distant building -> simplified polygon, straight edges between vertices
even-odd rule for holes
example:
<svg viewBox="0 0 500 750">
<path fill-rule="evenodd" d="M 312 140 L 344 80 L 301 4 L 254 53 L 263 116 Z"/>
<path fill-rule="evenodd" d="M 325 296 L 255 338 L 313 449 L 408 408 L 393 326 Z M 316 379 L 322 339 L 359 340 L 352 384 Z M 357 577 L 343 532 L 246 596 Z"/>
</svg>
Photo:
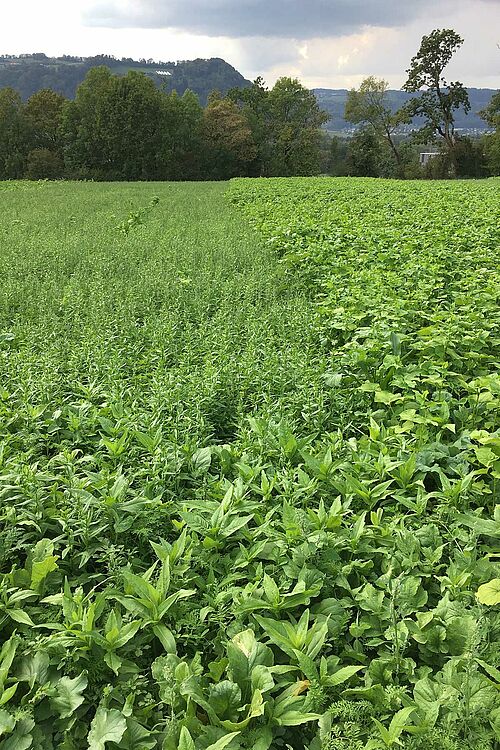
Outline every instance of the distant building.
<svg viewBox="0 0 500 750">
<path fill-rule="evenodd" d="M 419 156 L 419 161 L 422 166 L 424 166 L 433 158 L 439 156 L 439 152 L 421 152 Z"/>
</svg>

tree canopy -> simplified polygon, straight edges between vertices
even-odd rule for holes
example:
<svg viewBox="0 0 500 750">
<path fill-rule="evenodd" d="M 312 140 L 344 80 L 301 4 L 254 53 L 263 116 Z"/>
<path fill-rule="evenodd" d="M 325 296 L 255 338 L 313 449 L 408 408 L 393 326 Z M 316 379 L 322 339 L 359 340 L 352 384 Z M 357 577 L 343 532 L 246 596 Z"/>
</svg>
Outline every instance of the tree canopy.
<svg viewBox="0 0 500 750">
<path fill-rule="evenodd" d="M 370 76 L 363 81 L 358 89 L 351 89 L 348 93 L 345 109 L 345 119 L 354 124 L 362 124 L 370 127 L 376 136 L 386 141 L 397 163 L 400 164 L 401 159 L 394 136 L 397 127 L 404 122 L 409 122 L 408 114 L 403 110 L 399 110 L 394 114 L 388 100 L 387 94 L 389 85 L 387 81 Z"/>
<path fill-rule="evenodd" d="M 320 128 L 327 116 L 319 109 L 314 95 L 293 78 L 282 78 L 269 91 L 260 79 L 252 87 L 236 89 L 228 97 L 214 91 L 204 109 L 195 93 L 188 90 L 183 95 L 159 90 L 149 76 L 137 71 L 130 71 L 125 75 L 114 75 L 106 64 L 89 70 L 85 79 L 78 88 L 73 101 L 49 89 L 37 92 L 24 104 L 17 92 L 9 88 L 0 91 L 0 178 L 27 176 L 35 178 L 68 176 L 74 178 L 138 180 L 189 179 L 227 179 L 233 176 L 311 174 L 319 172 L 321 147 Z"/>
<path fill-rule="evenodd" d="M 471 109 L 467 90 L 461 82 L 447 82 L 443 75 L 444 70 L 464 40 L 453 29 L 437 29 L 422 38 L 419 50 L 413 58 L 407 71 L 408 77 L 403 87 L 406 92 L 421 92 L 419 96 L 413 98 L 405 108 L 410 119 L 417 116 L 424 118 L 424 125 L 421 131 L 425 138 L 441 137 L 451 153 L 456 145 L 454 111 L 461 108 L 467 112 Z"/>
</svg>

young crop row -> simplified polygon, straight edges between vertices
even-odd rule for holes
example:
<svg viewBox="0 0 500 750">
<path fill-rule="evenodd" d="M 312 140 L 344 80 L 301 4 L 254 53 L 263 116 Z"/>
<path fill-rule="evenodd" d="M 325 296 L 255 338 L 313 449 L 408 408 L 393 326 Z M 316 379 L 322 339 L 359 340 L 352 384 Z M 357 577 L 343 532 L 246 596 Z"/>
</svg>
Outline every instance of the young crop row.
<svg viewBox="0 0 500 750">
<path fill-rule="evenodd" d="M 407 750 L 496 750 L 500 731 L 498 569 L 500 449 L 499 418 L 499 210 L 495 182 L 419 184 L 372 180 L 297 179 L 234 181 L 225 199 L 216 185 L 50 185 L 7 191 L 0 222 L 2 288 L 0 317 L 0 750 L 374 750 L 402 746 Z"/>
</svg>

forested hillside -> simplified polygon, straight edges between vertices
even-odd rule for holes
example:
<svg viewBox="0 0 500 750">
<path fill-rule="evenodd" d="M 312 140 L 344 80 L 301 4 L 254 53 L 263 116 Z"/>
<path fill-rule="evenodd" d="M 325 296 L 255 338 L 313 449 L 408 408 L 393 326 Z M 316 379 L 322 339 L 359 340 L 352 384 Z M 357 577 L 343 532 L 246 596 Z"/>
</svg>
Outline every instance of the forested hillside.
<svg viewBox="0 0 500 750">
<path fill-rule="evenodd" d="M 213 89 L 225 93 L 233 87 L 243 87 L 250 84 L 236 69 L 220 58 L 198 59 L 191 61 L 169 62 L 127 58 L 117 59 L 112 56 L 102 55 L 87 58 L 81 57 L 63 56 L 59 58 L 50 58 L 41 53 L 18 57 L 0 56 L 0 88 L 13 87 L 25 100 L 41 89 L 49 88 L 70 99 L 74 98 L 76 90 L 90 69 L 105 64 L 116 74 L 125 74 L 131 70 L 142 72 L 152 78 L 156 85 L 169 92 L 175 90 L 182 95 L 188 88 L 198 95 L 202 104 L 206 103 L 209 94 Z"/>
</svg>

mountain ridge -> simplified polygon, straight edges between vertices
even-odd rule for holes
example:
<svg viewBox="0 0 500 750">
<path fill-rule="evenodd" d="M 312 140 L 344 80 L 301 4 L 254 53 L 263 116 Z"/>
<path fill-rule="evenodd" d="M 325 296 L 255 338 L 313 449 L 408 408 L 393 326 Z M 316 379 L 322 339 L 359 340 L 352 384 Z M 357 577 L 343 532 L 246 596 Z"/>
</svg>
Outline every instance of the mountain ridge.
<svg viewBox="0 0 500 750">
<path fill-rule="evenodd" d="M 18 91 L 24 101 L 41 88 L 50 88 L 70 99 L 74 98 L 78 86 L 84 79 L 90 69 L 102 65 L 109 67 L 113 73 L 123 75 L 132 70 L 143 72 L 154 80 L 157 86 L 169 91 L 176 90 L 181 95 L 188 88 L 198 95 L 202 104 L 206 104 L 209 93 L 216 88 L 224 94 L 231 88 L 251 86 L 251 82 L 247 80 L 232 66 L 221 58 L 200 58 L 188 61 L 169 62 L 141 59 L 123 58 L 119 59 L 109 55 L 99 55 L 92 57 L 79 57 L 66 55 L 52 58 L 40 53 L 28 55 L 12 56 L 0 55 L 0 88 L 9 86 Z"/>
<path fill-rule="evenodd" d="M 50 57 L 41 52 L 16 56 L 0 55 L 0 88 L 11 86 L 25 99 L 42 88 L 50 88 L 73 99 L 77 88 L 91 68 L 100 65 L 106 65 L 116 74 L 126 74 L 130 69 L 143 72 L 154 80 L 157 85 L 167 91 L 177 90 L 180 95 L 187 89 L 194 91 L 204 106 L 210 92 L 215 89 L 224 94 L 232 87 L 247 87 L 252 84 L 238 70 L 221 58 L 200 58 L 182 61 L 157 61 L 151 59 L 116 58 L 110 55 L 99 55 L 91 57 L 70 56 Z M 347 133 L 355 128 L 344 120 L 343 115 L 348 89 L 312 88 L 321 107 L 329 113 L 331 118 L 325 127 L 332 132 Z M 476 113 L 488 104 L 496 90 L 470 87 L 468 91 L 471 102 L 471 112 L 467 114 L 460 111 L 456 113 L 456 126 L 458 130 L 471 131 L 486 131 L 487 125 Z M 414 95 L 395 89 L 388 91 L 390 105 L 395 111 Z"/>
<path fill-rule="evenodd" d="M 328 131 L 339 132 L 353 130 L 354 126 L 344 120 L 343 114 L 348 91 L 347 89 L 336 89 L 314 88 L 313 91 L 322 109 L 328 112 L 331 118 L 325 127 Z M 467 114 L 460 110 L 455 113 L 455 125 L 457 130 L 485 132 L 488 128 L 485 122 L 477 113 L 487 105 L 497 90 L 468 87 L 468 91 L 472 110 Z M 393 111 L 397 110 L 405 103 L 416 95 L 392 88 L 388 93 L 388 101 Z M 414 120 L 417 125 L 418 120 Z"/>
</svg>

